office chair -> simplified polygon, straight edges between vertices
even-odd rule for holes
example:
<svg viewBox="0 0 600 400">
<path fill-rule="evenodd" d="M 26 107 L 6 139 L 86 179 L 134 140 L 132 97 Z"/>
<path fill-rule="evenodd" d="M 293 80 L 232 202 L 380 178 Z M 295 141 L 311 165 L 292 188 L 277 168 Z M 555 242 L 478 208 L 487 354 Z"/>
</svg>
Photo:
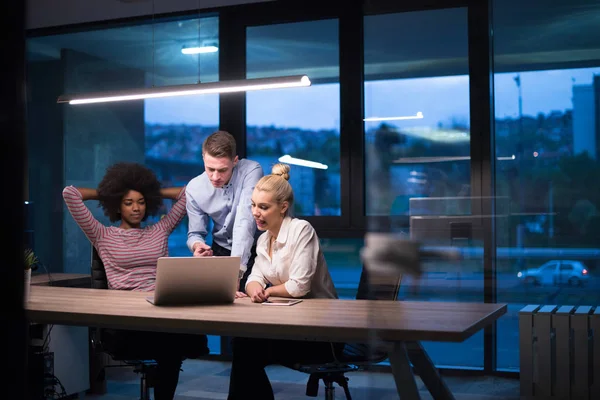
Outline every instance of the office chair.
<svg viewBox="0 0 600 400">
<path fill-rule="evenodd" d="M 156 370 L 156 362 L 143 354 L 138 353 L 126 348 L 117 345 L 115 338 L 117 334 L 117 330 L 104 328 L 92 328 L 90 336 L 92 350 L 97 354 L 102 353 L 108 354 L 113 360 L 122 362 L 126 365 L 133 367 L 133 371 L 140 374 L 140 400 L 150 400 L 150 389 L 152 386 L 153 376 Z M 97 289 L 108 289 L 107 279 L 104 265 L 95 248 L 92 246 L 91 268 L 92 288 Z M 104 366 L 99 372 L 100 376 L 92 376 L 92 384 L 98 378 L 104 380 Z"/>
<path fill-rule="evenodd" d="M 372 365 L 382 362 L 388 358 L 387 348 L 383 345 L 375 343 L 345 343 L 341 354 L 335 354 L 332 347 L 333 361 L 325 364 L 296 364 L 288 367 L 298 371 L 309 374 L 306 390 L 306 396 L 317 397 L 321 379 L 325 386 L 325 400 L 332 400 L 336 397 L 334 384 L 338 384 L 344 391 L 347 400 L 352 400 L 348 385 L 349 378 L 345 377 L 346 373 L 360 370 Z M 378 278 L 369 280 L 367 272 L 363 266 L 356 297 L 357 300 L 397 300 L 403 274 L 389 275 L 383 279 Z"/>
</svg>

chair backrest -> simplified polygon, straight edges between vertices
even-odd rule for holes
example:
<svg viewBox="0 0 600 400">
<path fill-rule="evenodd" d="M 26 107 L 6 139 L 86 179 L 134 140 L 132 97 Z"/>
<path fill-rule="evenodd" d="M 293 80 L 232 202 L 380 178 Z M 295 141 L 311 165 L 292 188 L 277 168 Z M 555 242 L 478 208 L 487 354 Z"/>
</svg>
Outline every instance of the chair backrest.
<svg viewBox="0 0 600 400">
<path fill-rule="evenodd" d="M 414 250 L 409 248 L 409 254 L 403 254 L 403 250 L 395 252 L 392 248 L 384 250 L 383 254 L 373 257 L 373 255 L 368 256 L 363 266 L 356 299 L 381 300 L 397 300 L 404 272 L 410 275 L 422 274 L 422 269 L 421 265 L 423 261 L 435 261 L 443 260 L 449 262 L 454 262 L 462 260 L 462 254 L 460 250 L 456 248 L 439 250 L 437 249 L 428 249 L 421 247 L 416 255 L 410 254 L 410 250 Z M 373 263 L 380 263 L 369 268 L 367 261 Z"/>
<path fill-rule="evenodd" d="M 391 275 L 386 274 L 376 275 L 368 272 L 364 265 L 363 265 L 356 298 L 358 300 L 397 300 L 402 280 L 402 273 Z"/>
<path fill-rule="evenodd" d="M 95 289 L 108 289 L 108 283 L 107 279 L 104 265 L 95 247 L 92 245 L 91 268 L 91 287 Z"/>
</svg>

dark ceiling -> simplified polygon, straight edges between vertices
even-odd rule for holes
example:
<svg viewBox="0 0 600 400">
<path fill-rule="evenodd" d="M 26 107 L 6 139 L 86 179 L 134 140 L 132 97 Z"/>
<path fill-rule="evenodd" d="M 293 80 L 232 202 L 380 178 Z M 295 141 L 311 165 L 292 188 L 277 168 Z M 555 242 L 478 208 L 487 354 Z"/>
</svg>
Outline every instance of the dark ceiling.
<svg viewBox="0 0 600 400">
<path fill-rule="evenodd" d="M 155 73 L 155 85 L 197 82 L 199 76 L 202 81 L 218 80 L 218 53 L 200 55 L 200 65 L 197 56 L 183 55 L 180 48 L 201 42 L 205 44 L 218 43 L 218 17 L 202 18 L 199 29 L 197 18 L 60 35 L 34 38 L 28 40 L 28 58 L 33 61 L 60 59 L 61 49 L 70 49 L 103 59 L 115 64 Z M 494 58 L 496 72 L 590 66 L 600 66 L 600 1 L 496 0 L 494 10 Z M 467 10 L 461 8 L 367 16 L 365 20 L 365 73 L 368 79 L 466 74 L 468 70 Z M 305 73 L 315 80 L 335 81 L 339 73 L 338 20 L 322 20 L 287 24 L 252 27 L 247 30 L 247 55 L 248 77 L 283 75 Z"/>
</svg>

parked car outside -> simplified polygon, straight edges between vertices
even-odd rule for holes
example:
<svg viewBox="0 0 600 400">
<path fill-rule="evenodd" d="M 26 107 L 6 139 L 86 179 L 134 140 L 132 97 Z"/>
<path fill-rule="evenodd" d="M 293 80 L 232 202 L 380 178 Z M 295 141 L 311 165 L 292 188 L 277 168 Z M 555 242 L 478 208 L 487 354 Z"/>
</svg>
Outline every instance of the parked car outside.
<svg viewBox="0 0 600 400">
<path fill-rule="evenodd" d="M 526 284 L 539 285 L 551 285 L 568 284 L 572 286 L 580 286 L 587 282 L 590 278 L 590 272 L 583 263 L 579 261 L 569 260 L 550 260 L 539 267 L 524 270 L 517 273 L 517 277 Z"/>
</svg>

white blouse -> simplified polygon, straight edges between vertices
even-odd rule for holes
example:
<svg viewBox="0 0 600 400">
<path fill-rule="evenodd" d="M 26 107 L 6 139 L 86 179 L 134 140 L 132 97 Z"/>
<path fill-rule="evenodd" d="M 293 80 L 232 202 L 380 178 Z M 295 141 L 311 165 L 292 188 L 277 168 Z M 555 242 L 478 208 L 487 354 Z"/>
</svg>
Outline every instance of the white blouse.
<svg viewBox="0 0 600 400">
<path fill-rule="evenodd" d="M 320 247 L 318 236 L 310 223 L 304 220 L 287 217 L 283 220 L 278 236 L 273 245 L 272 258 L 269 257 L 268 244 L 272 236 L 268 231 L 262 234 L 257 241 L 256 258 L 246 285 L 251 282 L 259 282 L 265 288 L 268 283 L 274 286 L 283 284 L 290 295 L 296 298 L 338 298 L 338 296 L 329 273 L 325 259 Z"/>
</svg>

